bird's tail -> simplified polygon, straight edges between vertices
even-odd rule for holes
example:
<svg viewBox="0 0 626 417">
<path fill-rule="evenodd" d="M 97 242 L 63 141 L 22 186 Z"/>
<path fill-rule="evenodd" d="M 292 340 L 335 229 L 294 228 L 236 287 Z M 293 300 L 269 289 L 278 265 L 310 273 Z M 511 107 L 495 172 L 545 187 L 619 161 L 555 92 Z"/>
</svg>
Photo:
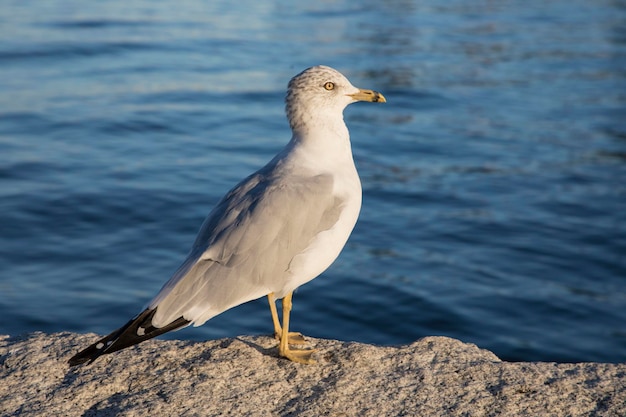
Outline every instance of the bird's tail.
<svg viewBox="0 0 626 417">
<path fill-rule="evenodd" d="M 87 362 L 91 363 L 102 355 L 111 353 L 139 343 L 170 331 L 184 327 L 190 324 L 190 321 L 181 317 L 169 324 L 161 328 L 157 328 L 152 325 L 152 319 L 157 309 L 147 309 L 131 320 L 125 325 L 81 351 L 69 360 L 69 366 L 79 365 Z"/>
</svg>

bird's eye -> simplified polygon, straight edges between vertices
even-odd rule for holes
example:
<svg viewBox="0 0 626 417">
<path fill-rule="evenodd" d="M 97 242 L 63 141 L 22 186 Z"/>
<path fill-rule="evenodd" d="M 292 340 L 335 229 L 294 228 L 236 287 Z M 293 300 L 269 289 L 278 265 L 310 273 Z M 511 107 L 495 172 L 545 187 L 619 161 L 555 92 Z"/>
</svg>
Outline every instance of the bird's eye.
<svg viewBox="0 0 626 417">
<path fill-rule="evenodd" d="M 324 88 L 329 91 L 334 89 L 335 85 L 335 84 L 331 82 L 327 82 L 324 84 Z"/>
</svg>

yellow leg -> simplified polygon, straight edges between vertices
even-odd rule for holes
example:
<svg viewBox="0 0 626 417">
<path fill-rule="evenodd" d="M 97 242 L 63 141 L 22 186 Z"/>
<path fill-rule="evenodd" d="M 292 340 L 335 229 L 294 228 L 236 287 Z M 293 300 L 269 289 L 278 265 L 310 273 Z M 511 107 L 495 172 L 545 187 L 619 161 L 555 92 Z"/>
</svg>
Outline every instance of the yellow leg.
<svg viewBox="0 0 626 417">
<path fill-rule="evenodd" d="M 274 328 L 274 334 L 275 338 L 279 338 L 282 332 L 282 331 L 275 303 L 276 301 L 275 297 L 273 292 L 267 295 L 270 309 L 271 311 Z"/>
<path fill-rule="evenodd" d="M 289 349 L 289 334 L 288 330 L 290 313 L 292 305 L 292 299 L 293 291 L 282 299 L 283 317 L 283 324 L 279 347 L 279 355 L 289 359 L 292 361 L 305 364 L 312 364 L 316 362 L 312 358 L 312 354 L 316 351 L 312 349 Z"/>
<path fill-rule="evenodd" d="M 267 294 L 269 305 L 271 311 L 274 328 L 274 336 L 277 340 L 281 340 L 282 332 L 282 328 L 280 324 L 276 307 L 276 299 L 274 293 Z M 302 334 L 298 332 L 288 332 L 288 343 L 296 345 L 301 344 L 305 344 L 306 340 Z"/>
</svg>

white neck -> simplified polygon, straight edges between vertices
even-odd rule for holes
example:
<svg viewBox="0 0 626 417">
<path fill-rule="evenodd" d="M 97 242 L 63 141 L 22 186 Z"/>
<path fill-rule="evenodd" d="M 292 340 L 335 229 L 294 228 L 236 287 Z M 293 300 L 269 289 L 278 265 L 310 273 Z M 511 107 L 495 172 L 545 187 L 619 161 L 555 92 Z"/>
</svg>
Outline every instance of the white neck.
<svg viewBox="0 0 626 417">
<path fill-rule="evenodd" d="M 316 113 L 316 117 L 311 117 L 311 113 L 301 113 L 299 119 L 299 124 L 292 126 L 293 132 L 293 136 L 287 148 L 298 148 L 303 151 L 303 156 L 321 167 L 326 166 L 347 165 L 345 164 L 353 165 L 351 146 L 349 132 L 344 122 L 342 114 L 335 111 L 328 111 L 330 112 Z"/>
</svg>

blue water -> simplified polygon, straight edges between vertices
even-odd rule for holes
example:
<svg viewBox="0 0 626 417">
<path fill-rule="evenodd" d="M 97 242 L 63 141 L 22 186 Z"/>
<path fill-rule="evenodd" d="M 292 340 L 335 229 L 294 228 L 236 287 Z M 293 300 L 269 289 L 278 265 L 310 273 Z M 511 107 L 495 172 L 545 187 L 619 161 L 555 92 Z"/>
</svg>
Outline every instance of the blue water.
<svg viewBox="0 0 626 417">
<path fill-rule="evenodd" d="M 143 0 L 99 2 L 2 2 L 0 18 L 0 334 L 67 331 L 107 333 L 125 322 L 147 303 L 183 259 L 206 213 L 233 184 L 268 161 L 291 137 L 283 112 L 283 99 L 288 79 L 310 65 L 324 64 L 339 68 L 357 86 L 383 91 L 389 102 L 384 105 L 355 104 L 345 112 L 365 193 L 360 220 L 339 260 L 321 277 L 300 288 L 294 298 L 293 327 L 307 335 L 388 345 L 403 344 L 427 335 L 446 335 L 477 344 L 508 360 L 590 361 L 626 362 L 626 9 L 623 2 L 570 0 L 538 1 L 323 1 L 155 2 Z M 272 332 L 269 311 L 263 298 L 231 310 L 199 328 L 186 329 L 166 337 L 198 340 Z"/>
</svg>

